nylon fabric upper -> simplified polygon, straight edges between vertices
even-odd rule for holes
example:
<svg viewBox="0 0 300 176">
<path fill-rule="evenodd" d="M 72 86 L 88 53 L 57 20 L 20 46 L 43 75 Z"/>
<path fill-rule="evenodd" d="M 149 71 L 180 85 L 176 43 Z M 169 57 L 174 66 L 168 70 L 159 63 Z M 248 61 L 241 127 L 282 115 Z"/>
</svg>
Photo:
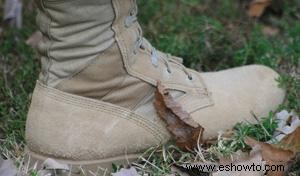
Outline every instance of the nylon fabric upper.
<svg viewBox="0 0 300 176">
<path fill-rule="evenodd" d="M 110 0 L 55 0 L 42 0 L 37 1 L 38 7 L 37 23 L 43 35 L 43 39 L 38 46 L 38 50 L 42 57 L 42 71 L 40 75 L 40 80 L 44 83 L 53 87 L 57 85 L 62 81 L 71 77 L 86 67 L 91 62 L 96 59 L 99 54 L 100 53 L 110 47 L 114 42 L 114 33 L 111 28 L 112 23 L 115 16 L 112 5 Z"/>
</svg>

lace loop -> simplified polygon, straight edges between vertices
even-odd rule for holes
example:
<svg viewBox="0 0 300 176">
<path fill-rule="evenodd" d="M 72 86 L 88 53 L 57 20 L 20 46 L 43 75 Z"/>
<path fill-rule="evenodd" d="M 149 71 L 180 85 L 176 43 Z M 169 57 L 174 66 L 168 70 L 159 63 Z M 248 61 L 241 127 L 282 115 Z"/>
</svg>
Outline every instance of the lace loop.
<svg viewBox="0 0 300 176">
<path fill-rule="evenodd" d="M 154 47 L 153 49 L 152 47 L 151 56 L 151 61 L 152 65 L 155 65 L 153 66 L 158 67 L 159 63 L 157 52 Z"/>
<path fill-rule="evenodd" d="M 130 16 L 132 15 L 128 16 L 125 18 L 124 24 L 125 22 L 125 27 L 129 28 L 130 27 L 131 27 L 133 23 L 137 21 L 137 17 L 135 16 Z"/>
</svg>

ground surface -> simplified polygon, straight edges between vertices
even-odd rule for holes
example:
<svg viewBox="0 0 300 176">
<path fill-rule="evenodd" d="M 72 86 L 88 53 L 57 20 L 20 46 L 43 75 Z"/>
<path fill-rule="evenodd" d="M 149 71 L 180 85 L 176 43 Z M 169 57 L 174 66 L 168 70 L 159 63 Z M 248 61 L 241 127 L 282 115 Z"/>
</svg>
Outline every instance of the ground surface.
<svg viewBox="0 0 300 176">
<path fill-rule="evenodd" d="M 261 64 L 269 66 L 279 72 L 282 76 L 278 81 L 279 85 L 287 88 L 287 99 L 281 108 L 300 112 L 300 84 L 299 77 L 300 67 L 299 63 L 300 55 L 300 0 L 280 1 L 274 0 L 272 6 L 266 9 L 263 15 L 259 19 L 250 18 L 245 10 L 246 4 L 251 0 L 166 0 L 162 1 L 156 0 L 139 1 L 139 15 L 145 36 L 159 49 L 183 57 L 185 65 L 203 71 L 211 71 L 249 64 Z M 24 142 L 24 131 L 26 115 L 30 98 L 39 70 L 39 57 L 35 50 L 25 44 L 26 39 L 37 29 L 34 18 L 35 13 L 31 5 L 25 0 L 24 7 L 24 26 L 19 30 L 7 27 L 2 23 L 0 37 L 0 153 L 17 157 L 22 154 L 22 149 Z M 168 167 L 159 160 L 153 163 L 160 169 L 149 167 L 156 173 L 168 172 Z M 256 126 L 249 125 L 240 129 L 246 130 L 248 135 L 267 140 L 260 136 L 255 135 Z M 266 125 L 271 132 L 274 128 L 272 122 L 266 120 Z M 245 146 L 237 144 L 234 149 L 230 148 L 224 150 L 225 153 Z M 3 11 L 4 0 L 0 0 L 0 19 Z M 189 153 L 183 153 L 187 158 Z M 268 119 L 272 118 L 272 113 Z"/>
</svg>

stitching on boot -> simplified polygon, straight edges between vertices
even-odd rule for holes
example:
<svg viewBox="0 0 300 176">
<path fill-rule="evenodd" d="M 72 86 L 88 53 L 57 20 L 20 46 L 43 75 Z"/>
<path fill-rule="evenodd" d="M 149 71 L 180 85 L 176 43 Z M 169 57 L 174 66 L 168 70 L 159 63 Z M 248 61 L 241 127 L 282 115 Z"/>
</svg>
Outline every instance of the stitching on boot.
<svg viewBox="0 0 300 176">
<path fill-rule="evenodd" d="M 67 81 L 75 77 L 83 71 L 88 67 L 95 62 L 96 62 L 96 61 L 100 54 L 98 55 L 96 55 L 98 56 L 94 58 L 96 59 L 93 59 L 90 61 L 80 69 L 77 70 L 79 71 L 76 71 L 68 76 L 68 77 L 61 79 L 61 81 L 55 86 L 54 87 L 54 88 L 61 89 L 63 88 L 63 85 L 60 84 L 63 84 L 64 81 Z"/>
<path fill-rule="evenodd" d="M 59 88 L 61 86 L 59 85 L 63 83 L 63 81 L 67 81 L 75 77 L 82 72 L 88 67 L 93 64 L 93 63 L 97 61 L 98 57 L 105 52 L 105 50 L 103 51 L 97 55 L 96 55 L 94 59 L 92 59 L 85 65 L 73 73 L 68 76 L 68 77 L 61 79 L 61 80 L 55 87 L 55 88 Z M 114 41 L 107 49 L 109 50 L 115 43 Z"/>
<path fill-rule="evenodd" d="M 62 89 L 64 88 L 64 85 L 61 85 L 65 82 L 64 81 L 72 80 L 71 79 L 76 77 L 77 76 L 90 66 L 94 63 L 98 61 L 96 60 L 101 58 L 98 57 L 102 57 L 101 56 L 105 51 L 104 49 L 104 51 L 98 54 L 95 58 L 96 59 L 92 59 L 88 64 L 84 65 L 82 69 L 80 69 L 69 76 L 67 78 L 61 79 L 60 83 L 59 83 L 53 88 Z M 111 46 L 110 45 L 108 49 L 107 47 L 107 50 L 111 49 L 111 47 L 113 47 L 116 42 L 113 42 Z M 113 88 L 110 90 L 106 93 L 107 94 L 113 90 L 115 88 Z M 107 95 L 103 95 L 105 96 Z"/>
<path fill-rule="evenodd" d="M 132 116 L 131 117 L 133 118 L 129 118 L 126 116 L 121 115 L 121 117 L 125 119 L 134 121 L 136 125 L 137 125 L 143 128 L 153 135 L 159 142 L 161 142 L 163 138 L 156 133 L 153 132 L 156 131 L 148 127 L 149 124 L 145 125 L 138 117 Z M 97 106 L 85 105 L 84 109 L 85 108 L 87 108 L 91 110 L 96 110 L 96 111 L 108 113 L 116 115 L 116 116 L 121 114 L 123 113 L 118 114 L 114 113 L 116 112 L 108 109 L 105 109 L 105 106 L 101 107 Z M 53 99 L 59 102 L 61 102 L 61 97 L 53 96 L 54 95 L 49 95 L 48 97 Z M 65 103 L 72 105 L 78 105 L 75 101 L 71 101 L 64 99 Z M 84 104 L 79 103 L 82 105 Z"/>
<path fill-rule="evenodd" d="M 160 143 L 162 140 L 161 136 L 158 136 L 157 133 L 154 133 L 155 130 L 151 129 L 148 125 L 150 124 L 144 124 L 143 121 L 140 120 L 139 117 L 133 116 L 125 116 L 121 115 L 121 117 L 125 119 L 134 121 L 136 125 L 137 125 L 143 128 L 153 135 Z M 120 117 L 120 114 L 124 114 L 122 113 L 115 114 L 117 113 L 113 110 L 108 109 L 104 109 L 107 108 L 104 106 L 100 108 L 98 106 L 86 105 L 85 105 L 86 107 L 84 108 L 87 108 L 91 110 L 95 110 L 101 112 L 103 112 L 116 115 L 116 116 L 119 115 L 118 117 Z M 76 102 L 67 100 L 65 98 L 64 102 L 73 105 L 79 105 Z M 60 98 L 56 96 L 49 96 L 49 98 L 51 98 L 59 102 L 61 101 L 61 98 Z M 81 105 L 83 105 L 82 103 Z M 132 113 L 131 115 L 133 115 Z"/>
<path fill-rule="evenodd" d="M 63 93 L 58 90 L 53 89 L 48 87 L 46 87 L 38 82 L 37 87 L 37 94 L 41 91 L 46 92 L 46 96 L 50 98 L 54 99 L 57 101 L 63 101 L 66 103 L 77 106 L 85 108 L 90 108 L 88 109 L 113 114 L 117 116 L 117 117 L 121 117 L 125 119 L 133 121 L 137 125 L 143 128 L 152 134 L 159 142 L 164 141 L 167 135 L 152 122 L 145 119 L 136 114 L 132 111 L 129 111 L 123 108 L 119 107 L 114 107 L 114 105 L 108 105 L 107 103 L 98 101 L 93 99 L 89 99 L 82 97 L 75 96 L 71 94 Z"/>
</svg>

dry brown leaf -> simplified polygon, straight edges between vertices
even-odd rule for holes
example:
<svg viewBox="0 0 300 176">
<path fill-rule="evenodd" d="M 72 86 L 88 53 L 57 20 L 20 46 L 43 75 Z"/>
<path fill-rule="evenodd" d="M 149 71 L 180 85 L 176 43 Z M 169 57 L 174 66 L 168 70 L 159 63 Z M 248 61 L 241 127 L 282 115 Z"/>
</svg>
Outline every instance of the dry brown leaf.
<svg viewBox="0 0 300 176">
<path fill-rule="evenodd" d="M 263 176 L 264 174 L 264 172 L 263 171 L 259 171 L 256 169 L 259 164 L 263 169 L 265 163 L 263 162 L 262 158 L 262 154 L 260 150 L 254 149 L 253 149 L 250 154 L 250 155 L 246 157 L 244 156 L 237 160 L 233 160 L 226 158 L 220 158 L 220 164 L 227 167 L 232 165 L 237 167 L 235 169 L 233 166 L 232 170 L 228 171 L 219 171 L 215 173 L 212 174 L 212 176 L 239 176 L 243 175 L 248 176 Z M 250 165 L 256 164 L 255 165 L 256 167 L 255 168 Z"/>
<path fill-rule="evenodd" d="M 261 16 L 267 7 L 271 5 L 272 1 L 273 0 L 253 0 L 249 5 L 249 7 L 247 12 L 250 17 L 255 17 L 257 18 Z"/>
<path fill-rule="evenodd" d="M 290 150 L 294 152 L 295 153 L 300 152 L 300 127 L 298 127 L 293 133 L 289 134 L 283 138 L 280 144 L 283 145 L 284 149 Z"/>
<path fill-rule="evenodd" d="M 178 146 L 182 149 L 193 150 L 197 145 L 198 141 L 202 143 L 202 137 L 204 128 L 202 127 L 193 120 L 187 112 L 183 110 L 181 106 L 175 101 L 171 95 L 159 81 L 157 84 L 157 89 L 155 93 L 155 98 L 154 105 L 158 113 L 162 119 L 167 125 L 167 128 L 174 137 Z"/>
<path fill-rule="evenodd" d="M 273 145 L 267 143 L 256 141 L 256 140 L 249 137 L 246 137 L 244 141 L 245 141 L 245 143 L 253 148 L 258 146 L 261 147 L 263 160 L 265 160 L 267 165 L 283 165 L 285 170 L 286 172 L 288 168 L 288 162 L 293 158 L 294 154 L 292 151 L 278 148 Z M 284 171 L 269 171 L 267 175 L 270 176 L 282 176 L 284 175 Z"/>
</svg>

